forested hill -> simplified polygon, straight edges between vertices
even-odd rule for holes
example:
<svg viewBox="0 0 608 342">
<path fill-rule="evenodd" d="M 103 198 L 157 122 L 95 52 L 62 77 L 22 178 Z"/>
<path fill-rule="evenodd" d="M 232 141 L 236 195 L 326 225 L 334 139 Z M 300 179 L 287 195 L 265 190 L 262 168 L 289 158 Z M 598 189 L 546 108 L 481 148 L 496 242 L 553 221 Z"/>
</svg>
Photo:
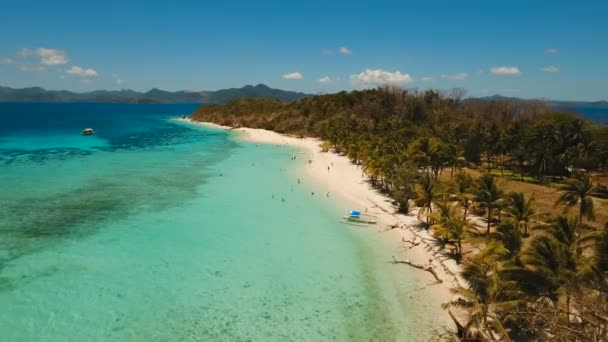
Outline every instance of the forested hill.
<svg viewBox="0 0 608 342">
<path fill-rule="evenodd" d="M 233 88 L 214 91 L 179 91 L 173 92 L 155 89 L 145 92 L 139 92 L 131 90 L 121 90 L 117 91 L 101 90 L 79 93 L 62 90 L 63 91 L 46 90 L 39 87 L 34 87 L 18 89 L 0 86 L 0 102 L 105 102 L 138 103 L 225 103 L 231 100 L 245 97 L 252 98 L 264 98 L 290 102 L 310 95 L 304 93 L 274 89 L 262 84 L 254 86 L 249 85 L 239 88 Z"/>
<path fill-rule="evenodd" d="M 385 88 L 307 97 L 291 103 L 261 99 L 239 99 L 223 105 L 203 105 L 191 115 L 194 120 L 209 121 L 225 125 L 264 128 L 280 132 L 319 137 L 329 142 L 356 162 L 386 164 L 378 167 L 385 171 L 406 160 L 416 162 L 437 172 L 460 163 L 484 164 L 494 167 L 508 168 L 541 179 L 549 175 L 562 176 L 574 168 L 598 169 L 605 168 L 608 160 L 608 126 L 595 125 L 572 114 L 555 112 L 542 102 L 501 100 L 466 100 L 442 95 L 434 91 L 416 92 L 400 89 Z"/>
</svg>

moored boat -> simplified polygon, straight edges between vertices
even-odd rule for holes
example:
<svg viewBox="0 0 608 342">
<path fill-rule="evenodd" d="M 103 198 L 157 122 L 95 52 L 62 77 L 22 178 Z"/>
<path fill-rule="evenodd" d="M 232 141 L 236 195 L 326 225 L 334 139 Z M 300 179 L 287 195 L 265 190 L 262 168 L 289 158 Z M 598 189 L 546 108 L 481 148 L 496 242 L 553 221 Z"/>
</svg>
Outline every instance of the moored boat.
<svg viewBox="0 0 608 342">
<path fill-rule="evenodd" d="M 348 215 L 343 217 L 344 221 L 340 221 L 343 223 L 347 223 L 352 224 L 352 223 L 360 225 L 375 224 L 378 222 L 374 219 L 374 216 L 370 215 L 363 214 L 359 211 L 350 211 Z"/>
<path fill-rule="evenodd" d="M 82 135 L 91 135 L 95 133 L 92 128 L 85 128 L 84 130 L 83 128 Z"/>
</svg>

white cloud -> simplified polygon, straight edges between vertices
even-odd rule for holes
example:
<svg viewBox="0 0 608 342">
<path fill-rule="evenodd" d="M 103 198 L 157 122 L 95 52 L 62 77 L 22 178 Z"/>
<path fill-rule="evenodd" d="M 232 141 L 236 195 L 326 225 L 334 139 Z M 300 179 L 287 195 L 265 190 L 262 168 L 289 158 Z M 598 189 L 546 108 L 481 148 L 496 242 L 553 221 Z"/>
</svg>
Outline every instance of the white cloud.
<svg viewBox="0 0 608 342">
<path fill-rule="evenodd" d="M 441 75 L 441 78 L 451 80 L 467 80 L 469 76 L 467 73 L 458 73 L 454 74 L 445 74 Z"/>
<path fill-rule="evenodd" d="M 120 85 L 124 84 L 124 80 L 120 79 L 116 79 L 116 84 L 119 85 Z"/>
<path fill-rule="evenodd" d="M 343 54 L 348 55 L 352 54 L 352 52 L 349 48 L 345 47 L 341 47 L 339 50 L 340 53 Z"/>
<path fill-rule="evenodd" d="M 89 69 L 84 69 L 78 66 L 73 66 L 68 70 L 66 72 L 67 74 L 80 76 L 81 77 L 92 77 L 97 76 L 97 72 L 93 69 L 87 68 Z"/>
<path fill-rule="evenodd" d="M 495 67 L 491 69 L 491 73 L 494 75 L 502 76 L 509 75 L 520 75 L 521 71 L 516 67 L 500 66 L 502 67 Z"/>
<path fill-rule="evenodd" d="M 320 52 L 324 55 L 331 55 L 333 54 L 333 50 L 329 49 L 324 49 Z"/>
<path fill-rule="evenodd" d="M 0 61 L 0 64 L 12 64 L 15 62 L 10 58 L 5 58 Z"/>
<path fill-rule="evenodd" d="M 545 72 L 552 73 L 556 73 L 560 71 L 560 69 L 558 67 L 554 66 L 548 66 L 541 69 L 541 70 Z"/>
<path fill-rule="evenodd" d="M 40 57 L 40 63 L 46 65 L 63 65 L 68 63 L 69 59 L 66 52 L 62 50 L 43 48 L 39 48 L 34 50 L 25 48 L 20 51 L 20 55 L 24 57 L 32 56 L 36 56 Z"/>
<path fill-rule="evenodd" d="M 502 90 L 506 93 L 514 94 L 512 93 L 518 93 L 521 91 L 518 89 L 510 88 L 506 88 Z"/>
<path fill-rule="evenodd" d="M 331 83 L 332 81 L 332 80 L 329 76 L 325 76 L 319 79 L 318 80 L 319 83 Z"/>
<path fill-rule="evenodd" d="M 288 80 L 298 80 L 303 78 L 303 76 L 301 73 L 297 72 L 291 72 L 293 73 L 288 73 L 283 75 L 282 78 Z"/>
<path fill-rule="evenodd" d="M 548 54 L 552 54 L 553 55 L 558 53 L 559 51 L 557 49 L 553 48 L 550 48 L 546 50 L 547 55 Z"/>
<path fill-rule="evenodd" d="M 374 70 L 370 69 L 366 69 L 365 71 L 358 74 L 351 75 L 350 77 L 352 84 L 367 85 L 397 84 L 404 84 L 409 83 L 413 81 L 412 77 L 408 74 L 402 74 L 400 71 L 390 72 L 379 69 Z"/>
<path fill-rule="evenodd" d="M 433 79 L 432 77 L 426 76 L 427 77 L 422 77 L 421 80 L 426 82 L 428 81 L 432 81 Z"/>
</svg>

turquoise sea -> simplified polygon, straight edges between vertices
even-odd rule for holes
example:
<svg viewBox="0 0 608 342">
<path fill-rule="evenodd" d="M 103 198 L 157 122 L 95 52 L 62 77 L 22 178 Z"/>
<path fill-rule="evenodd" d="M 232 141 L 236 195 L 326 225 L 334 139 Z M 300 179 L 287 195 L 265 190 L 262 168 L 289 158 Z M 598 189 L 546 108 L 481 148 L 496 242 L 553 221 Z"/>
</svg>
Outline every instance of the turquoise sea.
<svg viewBox="0 0 608 342">
<path fill-rule="evenodd" d="M 421 289 L 432 280 L 403 266 L 386 263 L 399 249 L 399 243 L 386 238 L 376 230 L 340 225 L 337 219 L 348 209 L 348 205 L 310 192 L 325 193 L 300 172 L 297 161 L 290 160 L 298 152 L 288 147 L 241 143 L 235 133 L 205 128 L 170 119 L 193 111 L 198 105 L 70 104 L 7 104 L 0 104 L 0 336 L 2 341 L 411 341 L 428 339 L 432 329 L 446 322 L 440 299 Z M 92 136 L 79 135 L 82 128 L 91 127 L 98 133 Z"/>
</svg>

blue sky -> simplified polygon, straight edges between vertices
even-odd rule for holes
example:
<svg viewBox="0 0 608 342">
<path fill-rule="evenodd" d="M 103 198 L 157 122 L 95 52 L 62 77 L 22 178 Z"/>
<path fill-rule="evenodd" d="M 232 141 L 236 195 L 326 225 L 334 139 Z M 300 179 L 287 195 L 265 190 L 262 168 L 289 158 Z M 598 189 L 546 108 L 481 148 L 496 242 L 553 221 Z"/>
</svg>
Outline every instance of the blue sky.
<svg viewBox="0 0 608 342">
<path fill-rule="evenodd" d="M 371 87 L 387 82 L 410 88 L 464 88 L 471 97 L 498 94 L 528 98 L 592 100 L 608 99 L 608 1 L 419 1 L 371 2 L 301 1 L 294 4 L 287 1 L 238 1 L 207 3 L 200 1 L 181 1 L 169 2 L 103 1 L 93 5 L 80 1 L 2 1 L 0 6 L 0 85 L 16 87 L 37 86 L 78 91 L 98 89 L 124 89 L 147 90 L 154 87 L 170 90 L 210 90 L 261 83 L 278 88 L 316 93 Z"/>
</svg>

